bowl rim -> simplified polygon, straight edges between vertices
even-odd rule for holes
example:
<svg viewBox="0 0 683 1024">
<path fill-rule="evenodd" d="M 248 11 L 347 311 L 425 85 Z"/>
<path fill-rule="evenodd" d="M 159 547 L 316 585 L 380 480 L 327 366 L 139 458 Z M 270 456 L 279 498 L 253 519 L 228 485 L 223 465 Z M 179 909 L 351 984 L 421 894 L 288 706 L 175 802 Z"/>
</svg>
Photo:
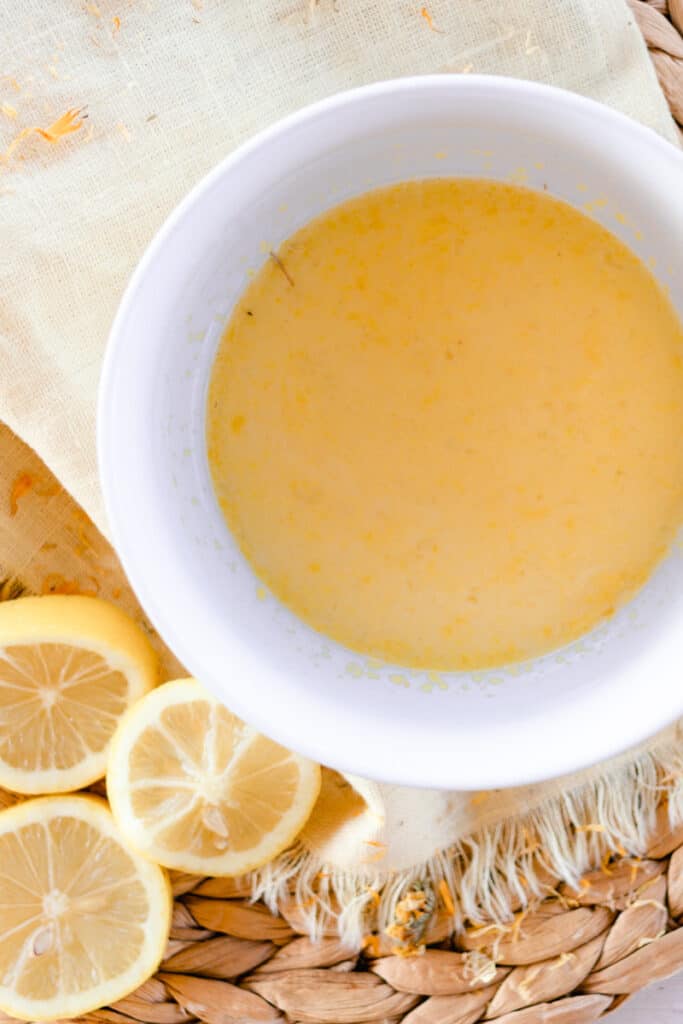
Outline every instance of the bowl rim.
<svg viewBox="0 0 683 1024">
<path fill-rule="evenodd" d="M 149 269 L 179 223 L 224 174 L 256 150 L 304 123 L 375 97 L 447 89 L 459 94 L 475 91 L 534 99 L 555 105 L 560 117 L 563 109 L 582 111 L 600 124 L 611 124 L 669 161 L 678 173 L 683 172 L 683 153 L 647 126 L 600 102 L 554 86 L 504 76 L 435 74 L 389 79 L 342 91 L 306 106 L 264 128 L 237 147 L 196 183 L 166 218 L 143 253 L 126 286 L 110 330 L 101 370 L 97 409 L 97 454 L 100 481 L 111 539 L 137 597 L 154 627 L 188 670 L 201 675 L 201 652 L 194 651 L 167 611 L 167 604 L 147 579 L 145 569 L 133 553 L 130 541 L 138 529 L 121 498 L 119 481 L 115 479 L 109 454 L 116 441 L 114 408 L 115 368 L 125 349 L 125 326 Z M 330 752 L 331 734 L 340 735 L 338 717 L 333 728 L 322 729 L 309 717 L 276 717 L 268 712 L 268 701 L 238 697 L 233 691 L 230 698 L 231 709 L 279 742 L 333 768 L 389 782 L 432 788 L 484 789 L 528 784 L 565 775 L 616 755 L 639 744 L 673 722 L 683 711 L 683 690 L 679 708 L 644 700 L 630 716 L 617 715 L 619 730 L 598 728 L 581 718 L 581 709 L 573 726 L 581 726 L 580 741 L 572 748 L 547 736 L 541 746 L 529 742 L 534 729 L 548 729 L 546 714 L 524 723 L 530 733 L 525 737 L 507 735 L 499 725 L 492 729 L 491 743 L 498 756 L 477 758 L 476 765 L 452 751 L 459 767 L 444 778 L 438 764 L 402 756 L 391 740 L 368 744 L 348 742 L 342 754 L 339 744 Z M 557 726 L 558 737 L 572 727 L 565 717 Z"/>
</svg>

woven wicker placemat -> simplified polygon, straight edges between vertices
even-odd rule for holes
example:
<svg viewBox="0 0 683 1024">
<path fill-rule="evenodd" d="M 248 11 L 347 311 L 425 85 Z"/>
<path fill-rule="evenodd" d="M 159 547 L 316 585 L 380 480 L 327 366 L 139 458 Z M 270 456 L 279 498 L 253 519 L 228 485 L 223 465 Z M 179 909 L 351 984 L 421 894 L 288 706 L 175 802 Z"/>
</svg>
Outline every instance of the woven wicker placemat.
<svg viewBox="0 0 683 1024">
<path fill-rule="evenodd" d="M 672 113 L 679 127 L 683 131 L 683 0 L 629 0 L 629 4 L 647 44 L 660 83 Z"/>
<path fill-rule="evenodd" d="M 416 886 L 401 903 L 393 935 L 369 935 L 362 951 L 343 947 L 332 921 L 326 934 L 315 944 L 305 936 L 301 910 L 292 899 L 275 917 L 264 904 L 249 902 L 250 886 L 246 881 L 173 875 L 175 910 L 166 956 L 157 975 L 124 1000 L 80 1019 L 108 1024 L 181 1024 L 198 1020 L 211 1024 L 284 1021 L 306 1024 L 399 1024 L 475 1024 L 479 1021 L 514 1024 L 591 1024 L 642 987 L 683 969 L 683 826 L 671 831 L 667 805 L 662 802 L 646 856 L 642 860 L 616 852 L 582 880 L 575 891 L 548 878 L 546 898 L 521 911 L 506 927 L 472 922 L 462 935 L 452 936 L 453 903 L 458 893 L 431 892 Z M 631 8 L 644 36 L 674 118 L 683 129 L 683 0 L 631 0 Z M 96 591 L 134 608 L 133 594 L 108 591 L 107 562 L 115 557 L 107 545 L 77 517 L 72 527 L 80 546 L 88 546 L 101 569 Z M 30 589 L 67 592 L 83 583 L 46 573 L 51 545 L 45 543 L 22 569 Z M 0 791 L 0 807 L 14 798 Z M 396 935 L 411 939 L 397 947 Z M 0 1024 L 12 1021 L 0 1014 Z"/>
</svg>

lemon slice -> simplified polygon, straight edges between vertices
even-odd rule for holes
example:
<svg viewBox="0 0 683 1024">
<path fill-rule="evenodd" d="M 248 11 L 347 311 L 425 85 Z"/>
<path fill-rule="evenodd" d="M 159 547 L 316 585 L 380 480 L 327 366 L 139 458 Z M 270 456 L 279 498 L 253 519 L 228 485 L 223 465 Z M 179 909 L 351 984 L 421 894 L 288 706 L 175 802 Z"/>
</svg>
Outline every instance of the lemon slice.
<svg viewBox="0 0 683 1024">
<path fill-rule="evenodd" d="M 242 874 L 270 860 L 294 840 L 309 816 L 320 789 L 320 769 L 317 764 L 290 752 L 242 722 L 211 697 L 197 681 L 188 678 L 163 685 L 142 699 L 124 716 L 112 743 L 107 779 L 107 789 L 112 810 L 122 832 L 132 845 L 159 863 L 186 872 L 216 876 Z"/>
<path fill-rule="evenodd" d="M 26 1020 L 48 1020 L 74 1017 L 120 999 L 143 983 L 156 969 L 164 951 L 171 919 L 172 898 L 167 878 L 161 869 L 123 846 L 107 804 L 96 797 L 70 795 L 32 799 L 0 813 L 0 1008 L 7 1014 Z"/>
<path fill-rule="evenodd" d="M 105 774 L 109 741 L 122 714 L 130 704 L 157 683 L 157 657 L 145 634 L 124 612 L 107 602 L 89 597 L 59 595 L 22 598 L 0 604 L 0 787 L 27 794 L 68 792 L 84 787 Z"/>
</svg>

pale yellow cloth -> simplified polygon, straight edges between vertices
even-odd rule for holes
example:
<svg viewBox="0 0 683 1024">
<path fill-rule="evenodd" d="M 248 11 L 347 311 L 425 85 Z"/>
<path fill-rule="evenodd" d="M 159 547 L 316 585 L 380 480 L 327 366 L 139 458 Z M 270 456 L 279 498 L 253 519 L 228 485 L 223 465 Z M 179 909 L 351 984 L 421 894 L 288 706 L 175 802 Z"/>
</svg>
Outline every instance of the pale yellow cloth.
<svg viewBox="0 0 683 1024">
<path fill-rule="evenodd" d="M 28 124 L 47 125 L 69 108 L 88 105 L 86 128 L 52 147 L 39 138 L 27 139 L 0 172 L 0 348 L 2 375 L 0 418 L 33 446 L 100 526 L 104 523 L 95 459 L 95 394 L 107 332 L 127 278 L 158 226 L 188 188 L 239 142 L 282 115 L 337 90 L 387 77 L 436 71 L 500 73 L 539 79 L 591 95 L 636 117 L 673 139 L 674 129 L 637 28 L 623 0 L 518 0 L 429 0 L 423 17 L 421 0 L 291 0 L 95 0 L 73 3 L 60 0 L 0 0 L 0 100 L 18 112 L 16 118 L 0 113 L 0 151 Z"/>
<path fill-rule="evenodd" d="M 235 0 L 21 0 L 0 0 L 0 152 L 27 125 L 47 126 L 67 109 L 87 105 L 86 127 L 52 146 L 38 135 L 25 139 L 0 168 L 0 418 L 33 447 L 93 518 L 105 530 L 95 457 L 95 406 L 98 377 L 108 329 L 126 281 L 154 232 L 188 188 L 239 142 L 282 115 L 340 89 L 388 77 L 424 72 L 491 72 L 538 79 L 591 95 L 641 120 L 672 141 L 677 137 L 640 35 L 623 0 L 429 0 L 425 8 L 419 0 Z M 312 828 L 309 839 L 323 857 L 347 868 L 360 860 L 368 838 L 387 844 L 386 871 L 418 862 L 463 834 L 557 793 L 558 783 L 501 796 L 493 794 L 478 803 L 463 794 L 420 794 L 391 787 L 364 787 L 369 810 L 342 833 Z"/>
</svg>

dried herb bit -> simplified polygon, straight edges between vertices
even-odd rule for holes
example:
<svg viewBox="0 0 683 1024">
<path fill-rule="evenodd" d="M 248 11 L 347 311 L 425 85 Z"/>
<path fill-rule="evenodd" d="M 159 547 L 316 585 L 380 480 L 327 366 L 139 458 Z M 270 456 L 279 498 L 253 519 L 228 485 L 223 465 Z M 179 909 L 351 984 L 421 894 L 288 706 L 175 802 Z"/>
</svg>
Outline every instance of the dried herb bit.
<svg viewBox="0 0 683 1024">
<path fill-rule="evenodd" d="M 386 929 L 386 935 L 397 942 L 391 952 L 400 956 L 420 955 L 425 949 L 422 939 L 436 907 L 436 897 L 431 887 L 425 883 L 417 883 L 409 889 L 397 904 L 393 921 Z"/>
<path fill-rule="evenodd" d="M 281 271 L 287 280 L 291 287 L 294 287 L 294 281 L 291 276 L 280 257 L 272 250 L 269 251 L 269 256 Z"/>
</svg>

